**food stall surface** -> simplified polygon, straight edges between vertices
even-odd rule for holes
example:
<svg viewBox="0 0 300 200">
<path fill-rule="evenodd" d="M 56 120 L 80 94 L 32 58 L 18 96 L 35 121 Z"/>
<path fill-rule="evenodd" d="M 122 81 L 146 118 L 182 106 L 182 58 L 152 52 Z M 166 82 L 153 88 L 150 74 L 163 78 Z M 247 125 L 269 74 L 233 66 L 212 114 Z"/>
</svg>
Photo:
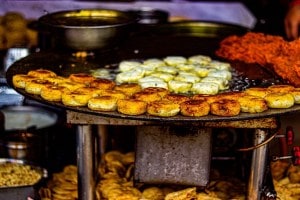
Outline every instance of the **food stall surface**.
<svg viewBox="0 0 300 200">
<path fill-rule="evenodd" d="M 114 113 L 113 117 L 111 112 L 107 113 L 91 113 L 86 110 L 82 112 L 84 108 L 74 107 L 67 112 L 67 122 L 74 124 L 78 124 L 77 129 L 77 142 L 79 179 L 79 194 L 81 199 L 94 199 L 94 187 L 95 183 L 94 176 L 95 163 L 97 162 L 94 157 L 94 140 L 92 132 L 92 125 L 146 125 L 150 123 L 158 125 L 162 123 L 166 125 L 165 121 L 171 123 L 176 122 L 182 124 L 179 119 L 184 119 L 182 116 L 178 116 L 175 121 L 171 118 L 157 118 L 154 120 L 148 116 L 142 116 L 132 117 Z M 263 115 L 259 117 L 251 119 L 245 123 L 245 118 L 239 118 L 224 120 L 211 121 L 209 118 L 204 121 L 200 118 L 192 120 L 194 118 L 185 119 L 185 121 L 190 121 L 193 126 L 198 125 L 202 127 L 222 127 L 257 128 L 256 133 L 255 144 L 260 144 L 266 137 L 266 132 L 262 129 L 273 129 L 277 128 L 277 119 L 273 116 Z M 254 158 L 252 164 L 252 169 L 254 169 L 251 173 L 249 185 L 251 186 L 249 195 L 255 199 L 259 192 L 260 184 L 262 181 L 265 167 L 266 151 L 267 149 L 265 145 L 254 150 Z M 22 73 L 29 70 L 27 69 L 21 68 L 23 62 L 26 62 L 26 66 L 31 67 L 31 69 L 35 69 L 39 68 L 39 65 L 44 63 L 46 59 L 40 59 L 40 55 L 42 58 L 46 54 L 40 53 L 30 55 L 30 56 L 12 65 L 7 74 L 8 80 L 11 86 L 12 76 L 16 73 Z M 64 59 L 65 66 L 61 66 L 62 68 L 56 72 L 66 75 L 77 69 L 74 64 L 74 58 L 70 60 L 73 62 L 72 68 L 67 67 L 66 59 Z M 24 93 L 34 99 L 38 100 L 38 96 L 34 96 Z M 62 58 L 51 56 L 54 58 L 50 62 L 56 62 L 55 58 Z M 57 68 L 58 65 L 52 64 L 52 67 Z M 292 111 L 295 111 L 299 108 L 296 106 Z M 166 51 L 162 53 L 168 54 L 170 52 Z M 183 42 L 180 40 L 174 40 L 178 42 Z M 162 52 L 167 49 L 161 49 Z M 195 51 L 200 50 L 194 48 Z M 18 91 L 23 92 L 19 88 Z M 209 47 L 214 47 L 213 45 Z"/>
<path fill-rule="evenodd" d="M 122 120 L 123 116 L 114 119 L 115 116 L 111 117 L 94 115 L 86 112 L 81 112 L 81 110 L 72 109 L 67 112 L 68 123 L 79 124 L 77 128 L 77 141 L 79 176 L 79 183 L 80 199 L 94 199 L 94 187 L 95 183 L 94 176 L 94 166 L 91 164 L 96 162 L 94 155 L 94 143 L 91 131 L 94 124 L 99 125 L 100 129 L 104 125 L 139 125 L 139 126 L 147 124 L 143 118 L 141 121 L 133 119 Z M 199 125 L 203 126 L 214 127 L 214 126 L 223 127 L 253 128 L 256 128 L 257 138 L 254 139 L 256 144 L 260 144 L 264 140 L 266 135 L 265 131 L 260 129 L 268 128 L 272 129 L 277 128 L 277 120 L 272 115 L 265 118 L 262 116 L 258 117 L 264 119 L 251 119 L 245 124 L 243 120 L 231 122 L 229 121 L 215 123 L 207 120 Z M 12 6 L 21 10 L 28 7 L 28 9 L 34 8 L 30 13 L 35 16 L 43 14 L 44 10 L 48 12 L 56 11 L 65 8 L 70 2 L 52 2 L 46 1 L 41 4 L 36 4 L 37 1 L 31 1 L 20 6 L 17 1 L 5 1 L 4 7 L 9 10 L 13 9 Z M 260 147 L 254 151 L 252 167 L 256 170 L 251 171 L 250 184 L 250 195 L 258 196 L 259 185 L 262 180 L 263 169 L 265 168 L 264 157 L 266 153 L 266 147 Z M 251 15 L 244 15 L 246 12 L 236 12 L 237 6 L 243 10 L 243 6 L 238 3 L 231 3 L 227 5 L 236 11 L 229 14 L 231 19 L 225 18 L 226 22 L 243 25 L 246 27 L 253 27 L 254 22 Z M 215 8 L 220 8 L 221 5 L 217 3 L 194 3 L 184 4 L 180 2 L 178 4 L 182 5 L 179 10 L 173 12 L 171 4 L 167 3 L 157 3 L 158 8 L 162 6 L 170 8 L 173 16 L 183 15 L 192 5 L 209 5 Z M 73 8 L 78 8 L 95 6 L 96 2 L 74 2 L 74 4 L 72 3 Z M 215 15 L 208 18 L 200 18 L 200 20 L 211 20 L 224 21 L 224 17 L 215 16 Z M 133 4 L 139 6 L 148 6 L 151 2 L 137 2 Z M 111 6 L 111 8 L 115 8 L 120 4 L 108 3 L 107 6 Z M 238 14 L 242 14 L 242 16 L 231 18 L 233 13 Z M 122 3 L 122 5 L 126 5 L 123 9 L 127 9 L 130 4 Z M 237 22 L 236 19 L 242 19 L 247 19 L 242 21 Z M 49 7 L 49 9 L 44 9 L 44 5 Z M 201 8 L 199 12 L 206 13 Z M 151 123 L 151 118 L 146 120 Z M 189 18 L 195 18 L 192 14 Z M 59 4 L 65 7 L 56 6 Z M 177 123 L 180 119 L 178 117 Z M 157 118 L 155 123 L 158 121 Z M 31 2 L 32 4 L 28 6 Z"/>
</svg>

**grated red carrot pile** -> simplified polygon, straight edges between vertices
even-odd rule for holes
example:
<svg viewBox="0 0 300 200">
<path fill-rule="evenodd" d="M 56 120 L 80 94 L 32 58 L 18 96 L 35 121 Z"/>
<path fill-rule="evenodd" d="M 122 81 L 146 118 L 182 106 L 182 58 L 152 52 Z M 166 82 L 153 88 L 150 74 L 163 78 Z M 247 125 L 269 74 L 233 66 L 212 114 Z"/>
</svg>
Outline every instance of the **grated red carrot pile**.
<svg viewBox="0 0 300 200">
<path fill-rule="evenodd" d="M 246 63 L 256 63 L 262 66 L 266 66 L 270 65 L 272 68 L 278 75 L 291 84 L 298 87 L 300 86 L 300 39 L 293 41 L 289 42 L 285 40 L 280 36 L 276 36 L 260 33 L 249 32 L 242 36 L 230 36 L 224 39 L 220 44 L 220 48 L 216 51 L 216 55 L 229 60 L 235 60 L 242 61 Z"/>
</svg>

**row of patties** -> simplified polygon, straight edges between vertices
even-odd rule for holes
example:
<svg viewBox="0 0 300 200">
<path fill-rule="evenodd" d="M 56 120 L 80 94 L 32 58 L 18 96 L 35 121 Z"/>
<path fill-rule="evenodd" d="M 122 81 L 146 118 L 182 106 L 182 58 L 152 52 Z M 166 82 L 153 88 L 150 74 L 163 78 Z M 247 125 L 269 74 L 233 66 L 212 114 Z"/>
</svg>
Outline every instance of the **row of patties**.
<svg viewBox="0 0 300 200">
<path fill-rule="evenodd" d="M 117 111 L 123 114 L 130 115 L 137 115 L 146 114 L 163 117 L 170 117 L 180 114 L 186 116 L 199 117 L 211 114 L 219 116 L 234 116 L 238 115 L 242 112 L 253 113 L 263 112 L 270 108 L 289 108 L 296 104 L 300 103 L 300 89 L 289 85 L 273 85 L 266 88 L 249 88 L 241 92 L 226 92 L 213 95 L 201 94 L 189 95 L 172 93 L 168 89 L 157 87 L 152 87 L 142 88 L 138 83 L 129 83 L 117 84 L 111 80 L 96 78 L 89 74 L 80 73 L 76 74 L 72 74 L 68 77 L 63 77 L 56 75 L 53 71 L 42 69 L 30 70 L 27 74 L 17 74 L 13 76 L 13 85 L 18 88 L 23 88 L 27 93 L 37 95 L 46 100 L 60 102 L 66 106 L 86 106 L 90 109 L 98 111 Z"/>
</svg>

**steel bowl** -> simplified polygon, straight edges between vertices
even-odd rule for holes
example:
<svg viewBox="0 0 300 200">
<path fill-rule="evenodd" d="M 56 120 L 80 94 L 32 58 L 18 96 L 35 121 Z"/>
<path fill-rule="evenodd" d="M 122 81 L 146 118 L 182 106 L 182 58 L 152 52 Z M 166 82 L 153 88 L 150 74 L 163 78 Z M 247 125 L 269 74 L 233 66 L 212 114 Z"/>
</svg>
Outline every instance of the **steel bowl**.
<svg viewBox="0 0 300 200">
<path fill-rule="evenodd" d="M 44 109 L 40 107 L 30 106 L 7 106 L 0 109 L 1 114 L 2 112 L 3 124 L 3 129 L 0 135 L 0 157 L 4 157 L 8 158 L 25 160 L 39 164 L 43 164 L 47 162 L 48 154 L 48 142 L 47 138 L 54 130 L 55 126 L 58 122 L 58 118 L 57 113 Z"/>
<path fill-rule="evenodd" d="M 40 17 L 38 21 L 39 32 L 45 36 L 47 40 L 52 42 L 52 46 L 58 47 L 62 47 L 74 50 L 84 51 L 104 49 L 115 47 L 120 42 L 126 38 L 132 30 L 137 21 L 137 17 L 127 12 L 115 10 L 101 9 L 85 9 L 81 10 L 73 10 L 50 13 Z"/>
<path fill-rule="evenodd" d="M 138 22 L 139 24 L 150 25 L 163 23 L 167 23 L 169 19 L 169 14 L 167 11 L 158 9 L 154 9 L 146 7 L 143 7 L 139 9 L 134 9 L 126 11 L 134 15 L 138 18 Z"/>
</svg>

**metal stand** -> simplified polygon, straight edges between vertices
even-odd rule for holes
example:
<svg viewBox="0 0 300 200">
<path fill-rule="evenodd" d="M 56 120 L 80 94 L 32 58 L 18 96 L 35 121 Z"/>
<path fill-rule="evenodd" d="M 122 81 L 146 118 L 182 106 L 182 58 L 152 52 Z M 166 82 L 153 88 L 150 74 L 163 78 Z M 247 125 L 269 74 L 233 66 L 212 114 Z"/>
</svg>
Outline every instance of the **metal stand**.
<svg viewBox="0 0 300 200">
<path fill-rule="evenodd" d="M 250 172 L 249 182 L 248 189 L 248 194 L 247 199 L 250 200 L 257 200 L 261 199 L 261 192 L 265 169 L 266 169 L 267 145 L 264 145 L 260 147 L 254 150 L 253 150 L 251 167 Z M 256 129 L 255 132 L 254 141 L 254 145 L 257 145 L 263 142 L 267 137 L 267 132 L 261 129 Z"/>
<path fill-rule="evenodd" d="M 182 185 L 204 187 L 208 184 L 210 175 L 211 153 L 211 138 L 212 132 L 211 128 L 206 128 L 195 126 L 138 126 L 136 132 L 135 158 L 134 179 L 135 183 L 159 184 Z"/>
<path fill-rule="evenodd" d="M 166 125 L 166 123 L 147 121 L 110 118 L 89 114 L 71 111 L 67 111 L 67 123 L 78 124 L 77 133 L 77 144 L 78 152 L 77 156 L 78 162 L 78 176 L 79 200 L 95 200 L 95 180 L 94 169 L 95 165 L 94 160 L 94 144 L 91 124 L 102 125 L 132 125 L 136 126 L 145 125 Z M 188 125 L 193 126 L 199 126 L 213 128 L 219 128 L 223 127 L 234 128 L 251 128 L 256 129 L 255 143 L 258 144 L 265 140 L 267 133 L 261 129 L 272 129 L 277 128 L 279 123 L 277 118 L 272 117 L 268 118 L 264 118 L 245 120 L 212 122 L 214 121 L 204 122 L 199 119 L 199 122 Z M 261 191 L 261 186 L 264 175 L 264 171 L 266 160 L 266 153 L 267 147 L 265 146 L 260 147 L 253 152 L 251 175 L 249 181 L 249 188 L 248 200 L 259 200 Z M 181 126 L 187 126 L 186 122 L 182 122 Z"/>
<path fill-rule="evenodd" d="M 81 200 L 94 200 L 95 198 L 95 193 L 94 168 L 95 164 L 94 159 L 94 143 L 92 131 L 92 126 L 90 125 L 78 125 L 77 128 L 77 155 L 78 177 L 78 198 Z"/>
</svg>

